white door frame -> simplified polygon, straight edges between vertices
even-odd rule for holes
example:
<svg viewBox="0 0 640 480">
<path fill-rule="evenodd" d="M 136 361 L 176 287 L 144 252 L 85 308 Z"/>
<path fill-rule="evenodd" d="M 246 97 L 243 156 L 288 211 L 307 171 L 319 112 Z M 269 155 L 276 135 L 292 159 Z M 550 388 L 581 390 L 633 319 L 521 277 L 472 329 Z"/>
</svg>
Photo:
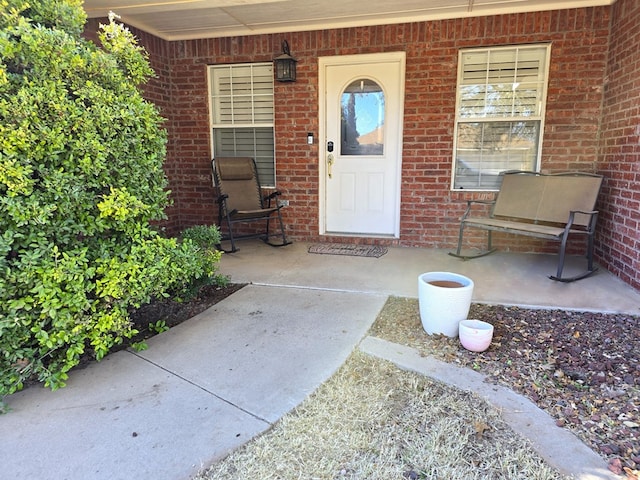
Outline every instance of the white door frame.
<svg viewBox="0 0 640 480">
<path fill-rule="evenodd" d="M 326 148 L 327 140 L 326 123 L 327 113 L 326 94 L 327 90 L 326 81 L 326 70 L 329 66 L 352 65 L 378 63 L 391 63 L 399 65 L 400 85 L 398 113 L 399 117 L 397 132 L 388 132 L 398 137 L 396 157 L 397 161 L 396 196 L 394 200 L 396 215 L 393 238 L 399 238 L 400 230 L 400 212 L 402 173 L 403 130 L 404 118 L 404 100 L 406 52 L 387 52 L 379 53 L 323 57 L 319 57 L 318 61 L 319 83 L 318 95 L 319 105 L 319 143 L 318 147 L 319 183 L 319 235 L 327 235 L 325 224 L 326 206 L 325 202 L 327 185 Z M 367 235 L 373 237 L 380 237 L 380 235 Z M 382 238 L 390 238 L 387 234 Z"/>
</svg>

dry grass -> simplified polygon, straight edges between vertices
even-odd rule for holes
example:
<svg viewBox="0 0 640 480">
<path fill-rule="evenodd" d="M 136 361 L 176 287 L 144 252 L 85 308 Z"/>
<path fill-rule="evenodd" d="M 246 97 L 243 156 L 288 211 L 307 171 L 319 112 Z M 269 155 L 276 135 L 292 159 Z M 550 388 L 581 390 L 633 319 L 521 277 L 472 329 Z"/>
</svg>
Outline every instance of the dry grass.
<svg viewBox="0 0 640 480">
<path fill-rule="evenodd" d="M 337 373 L 296 409 L 282 419 L 268 432 L 252 441 L 197 477 L 201 479 L 267 480 L 272 479 L 354 479 L 380 480 L 403 479 L 556 479 L 565 478 L 545 464 L 525 441 L 511 431 L 497 411 L 475 396 L 433 381 L 420 375 L 401 370 L 389 363 L 356 351 Z"/>
</svg>

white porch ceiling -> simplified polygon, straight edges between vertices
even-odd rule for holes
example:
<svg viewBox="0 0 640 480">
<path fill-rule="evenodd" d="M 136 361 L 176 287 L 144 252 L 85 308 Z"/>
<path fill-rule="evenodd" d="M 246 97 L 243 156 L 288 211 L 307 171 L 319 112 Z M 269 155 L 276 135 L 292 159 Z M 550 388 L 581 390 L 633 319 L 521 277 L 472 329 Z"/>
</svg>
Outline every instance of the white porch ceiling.
<svg viewBox="0 0 640 480">
<path fill-rule="evenodd" d="M 384 0 L 134 0 L 85 0 L 85 10 L 90 18 L 107 16 L 111 10 L 119 16 L 123 22 L 167 40 L 221 37 L 302 31 L 359 26 L 388 24 L 454 18 L 610 5 L 616 0 Z"/>
</svg>

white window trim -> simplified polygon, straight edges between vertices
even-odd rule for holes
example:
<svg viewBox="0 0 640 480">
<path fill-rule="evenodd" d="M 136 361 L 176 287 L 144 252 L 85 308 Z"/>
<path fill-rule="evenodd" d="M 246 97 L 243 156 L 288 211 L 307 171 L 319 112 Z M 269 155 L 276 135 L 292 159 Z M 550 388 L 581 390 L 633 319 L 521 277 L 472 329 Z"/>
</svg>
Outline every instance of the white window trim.
<svg viewBox="0 0 640 480">
<path fill-rule="evenodd" d="M 274 182 L 264 182 L 261 178 L 261 186 L 267 188 L 275 188 L 276 179 L 276 163 L 275 140 L 275 101 L 274 90 L 272 95 L 273 109 L 273 118 L 271 122 L 259 122 L 249 123 L 245 122 L 239 123 L 216 123 L 214 117 L 213 97 L 214 97 L 212 76 L 213 72 L 216 68 L 252 67 L 265 67 L 274 65 L 270 62 L 254 62 L 256 63 L 225 64 L 209 65 L 207 68 L 207 85 L 208 97 L 209 119 L 210 146 L 211 158 L 216 158 L 214 130 L 227 128 L 232 129 L 271 128 L 273 135 L 273 162 L 272 166 Z"/>
<path fill-rule="evenodd" d="M 489 47 L 461 49 L 458 55 L 458 64 L 456 84 L 456 93 L 455 116 L 453 138 L 452 166 L 450 184 L 450 189 L 457 192 L 466 191 L 496 191 L 496 189 L 455 187 L 457 159 L 456 158 L 458 135 L 458 128 L 461 123 L 480 122 L 490 123 L 528 120 L 529 121 L 540 121 L 540 127 L 538 138 L 537 156 L 535 162 L 535 171 L 540 171 L 543 145 L 546 113 L 547 93 L 550 74 L 550 67 L 551 47 L 551 43 L 513 45 L 494 47 Z M 546 48 L 545 63 L 544 67 L 545 77 L 542 84 L 542 89 L 540 93 L 541 103 L 539 115 L 507 117 L 466 117 L 462 118 L 460 115 L 461 91 L 460 87 L 462 82 L 463 72 L 463 55 L 470 52 L 481 51 L 496 52 L 502 50 L 527 49 L 534 49 L 537 48 Z"/>
</svg>

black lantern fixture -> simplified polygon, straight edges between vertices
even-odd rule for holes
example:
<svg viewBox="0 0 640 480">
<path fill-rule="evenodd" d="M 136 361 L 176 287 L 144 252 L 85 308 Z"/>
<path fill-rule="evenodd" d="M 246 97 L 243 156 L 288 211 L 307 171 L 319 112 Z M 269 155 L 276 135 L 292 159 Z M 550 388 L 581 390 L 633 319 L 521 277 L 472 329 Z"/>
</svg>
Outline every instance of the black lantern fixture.
<svg viewBox="0 0 640 480">
<path fill-rule="evenodd" d="M 297 60 L 290 55 L 290 52 L 288 43 L 285 39 L 282 43 L 282 54 L 274 59 L 276 80 L 283 82 L 294 82 L 296 79 L 296 66 Z"/>
</svg>

